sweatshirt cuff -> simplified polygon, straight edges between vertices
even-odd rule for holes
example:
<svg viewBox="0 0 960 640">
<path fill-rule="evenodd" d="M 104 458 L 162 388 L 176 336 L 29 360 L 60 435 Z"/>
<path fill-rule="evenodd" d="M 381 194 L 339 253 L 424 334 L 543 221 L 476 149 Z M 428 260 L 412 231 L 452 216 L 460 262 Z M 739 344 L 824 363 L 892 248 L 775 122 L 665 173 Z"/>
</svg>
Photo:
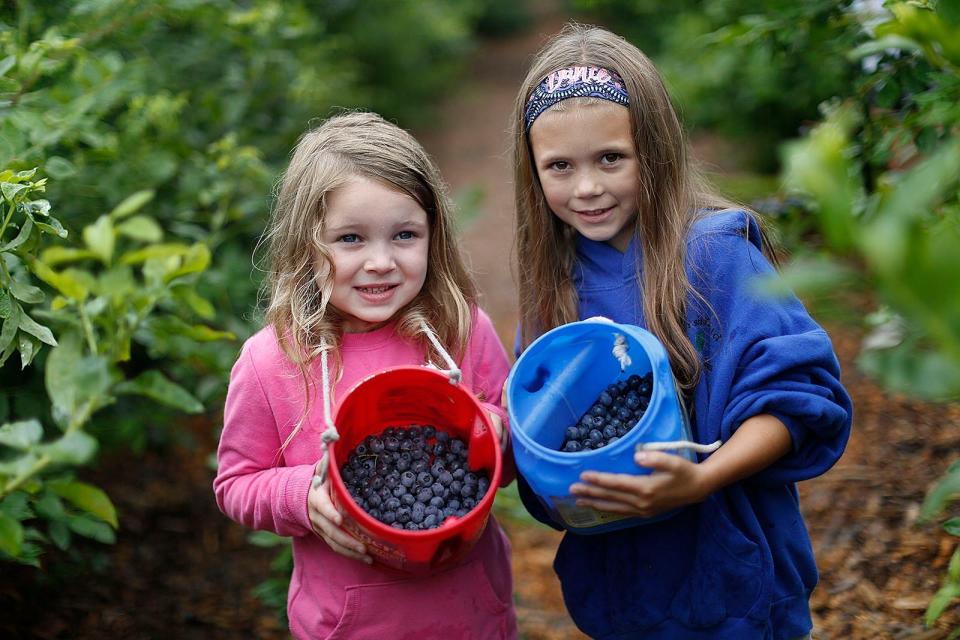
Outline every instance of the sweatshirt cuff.
<svg viewBox="0 0 960 640">
<path fill-rule="evenodd" d="M 308 503 L 308 495 L 311 487 L 315 465 L 299 465 L 292 469 L 283 488 L 282 502 L 284 506 L 285 518 L 289 521 L 304 529 L 306 533 L 314 531 L 309 518 Z"/>
</svg>

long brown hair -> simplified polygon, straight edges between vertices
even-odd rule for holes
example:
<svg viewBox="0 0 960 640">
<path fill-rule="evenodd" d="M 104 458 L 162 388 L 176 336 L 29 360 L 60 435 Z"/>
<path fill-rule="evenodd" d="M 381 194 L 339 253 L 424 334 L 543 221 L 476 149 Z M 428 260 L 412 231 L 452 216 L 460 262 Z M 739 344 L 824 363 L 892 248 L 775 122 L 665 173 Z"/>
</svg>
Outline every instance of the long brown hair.
<svg viewBox="0 0 960 640">
<path fill-rule="evenodd" d="M 262 296 L 266 299 L 265 321 L 273 327 L 283 352 L 300 369 L 309 405 L 310 387 L 315 381 L 310 368 L 327 343 L 335 371 L 342 371 L 337 348 L 342 339 L 342 317 L 330 303 L 334 265 L 322 239 L 329 195 L 352 178 L 359 177 L 376 180 L 413 198 L 426 211 L 430 230 L 426 279 L 420 293 L 398 315 L 398 334 L 421 343 L 428 358 L 435 362 L 444 362 L 420 329 L 424 320 L 456 359 L 463 355 L 469 336 L 477 290 L 458 250 L 452 221 L 453 208 L 445 185 L 434 162 L 412 135 L 376 114 L 364 112 L 348 112 L 330 118 L 300 138 L 282 178 L 269 224 L 262 241 L 266 243 L 268 268 Z M 307 413 L 307 407 L 291 437 L 295 434 Z"/>
<path fill-rule="evenodd" d="M 552 71 L 575 65 L 591 65 L 615 71 L 623 78 L 630 100 L 629 110 L 635 148 L 640 164 L 640 192 L 634 234 L 642 255 L 641 281 L 644 316 L 649 330 L 665 345 L 679 386 L 687 392 L 697 384 L 703 364 L 687 333 L 685 316 L 688 296 L 698 297 L 685 272 L 686 240 L 696 218 L 717 210 L 742 206 L 720 195 L 707 184 L 691 158 L 684 130 L 662 79 L 650 59 L 635 46 L 605 29 L 570 23 L 538 52 L 517 95 L 512 122 L 513 152 L 521 342 L 525 347 L 540 333 L 578 319 L 578 303 L 571 276 L 575 259 L 575 232 L 550 211 L 539 182 L 524 121 L 527 100 L 538 84 Z M 573 98 L 569 100 L 596 100 L 591 98 Z"/>
</svg>

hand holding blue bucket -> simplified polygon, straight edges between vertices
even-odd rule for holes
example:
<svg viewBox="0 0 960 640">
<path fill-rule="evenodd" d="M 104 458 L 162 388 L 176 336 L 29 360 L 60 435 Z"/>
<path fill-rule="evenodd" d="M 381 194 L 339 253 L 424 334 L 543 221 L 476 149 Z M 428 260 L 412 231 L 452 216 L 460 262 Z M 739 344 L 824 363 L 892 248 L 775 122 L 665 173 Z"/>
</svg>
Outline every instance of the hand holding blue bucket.
<svg viewBox="0 0 960 640">
<path fill-rule="evenodd" d="M 638 445 L 658 446 L 664 443 L 688 442 L 691 436 L 689 422 L 676 386 L 665 348 L 652 334 L 637 326 L 618 324 L 602 318 L 566 324 L 547 332 L 531 344 L 516 362 L 507 381 L 507 400 L 517 468 L 554 520 L 576 533 L 593 534 L 655 521 L 670 516 L 673 512 L 650 519 L 604 512 L 578 506 L 568 489 L 586 470 L 613 473 L 643 474 L 651 472 L 635 463 L 634 452 Z M 638 377 L 651 383 L 648 403 L 639 420 L 630 422 L 626 431 L 597 448 L 561 451 L 572 426 L 582 425 L 584 416 L 613 383 L 626 387 L 628 380 L 636 381 Z M 697 461 L 690 449 L 678 448 L 676 453 Z"/>
</svg>

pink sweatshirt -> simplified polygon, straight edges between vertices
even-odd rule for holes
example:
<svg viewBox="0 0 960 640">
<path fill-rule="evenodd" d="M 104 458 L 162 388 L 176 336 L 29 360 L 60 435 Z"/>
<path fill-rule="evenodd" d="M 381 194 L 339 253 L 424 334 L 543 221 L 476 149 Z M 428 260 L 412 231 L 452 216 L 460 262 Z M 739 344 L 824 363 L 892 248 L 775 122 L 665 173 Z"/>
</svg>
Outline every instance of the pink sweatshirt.
<svg viewBox="0 0 960 640">
<path fill-rule="evenodd" d="M 307 422 L 280 456 L 279 451 L 300 415 L 304 401 L 300 374 L 280 350 L 273 328 L 266 327 L 246 341 L 232 371 L 225 409 L 214 489 L 218 505 L 227 516 L 248 527 L 293 537 L 294 568 L 287 599 L 290 628 L 295 638 L 364 640 L 498 639 L 518 636 L 512 593 L 509 542 L 493 515 L 473 550 L 461 565 L 430 577 L 406 578 L 337 554 L 311 530 L 306 502 L 316 462 L 321 458 L 320 433 L 324 430 L 322 390 L 316 389 Z M 364 376 L 389 366 L 424 363 L 424 350 L 398 337 L 390 325 L 365 334 L 344 334 L 341 353 L 344 372 L 333 393 L 336 400 Z M 507 357 L 486 313 L 477 310 L 467 351 L 461 363 L 464 384 L 482 400 L 485 408 L 507 420 L 499 399 L 509 367 Z M 504 485 L 513 478 L 512 465 L 504 464 Z M 316 377 L 320 388 L 320 368 L 317 362 Z"/>
</svg>

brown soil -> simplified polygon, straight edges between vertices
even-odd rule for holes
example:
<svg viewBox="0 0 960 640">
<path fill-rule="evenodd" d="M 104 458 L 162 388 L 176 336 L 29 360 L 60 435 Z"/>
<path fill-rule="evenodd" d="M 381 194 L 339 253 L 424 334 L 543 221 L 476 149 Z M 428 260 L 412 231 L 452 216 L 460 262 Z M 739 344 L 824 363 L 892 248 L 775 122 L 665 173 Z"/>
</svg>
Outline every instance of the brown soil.
<svg viewBox="0 0 960 640">
<path fill-rule="evenodd" d="M 83 557 L 95 559 L 82 570 L 62 554 L 48 552 L 43 572 L 4 565 L 0 589 L 0 638 L 288 638 L 274 611 L 252 595 L 250 590 L 267 577 L 275 551 L 249 546 L 246 530 L 222 517 L 214 503 L 206 457 L 216 444 L 210 423 L 198 420 L 187 427 L 192 445 L 136 457 L 115 455 L 104 460 L 90 480 L 109 491 L 122 517 L 116 546 L 82 545 Z M 960 451 L 960 407 L 925 404 L 885 394 L 856 371 L 853 362 L 861 336 L 849 327 L 830 327 L 856 407 L 854 432 L 846 453 L 834 470 L 801 486 L 803 508 L 813 539 L 822 578 L 812 600 L 817 639 L 938 639 L 960 620 L 955 607 L 931 630 L 924 630 L 923 610 L 940 583 L 956 541 L 933 524 L 916 523 L 922 498 Z M 419 136 L 438 161 L 455 195 L 481 188 L 485 197 L 462 234 L 483 294 L 483 306 L 489 311 L 505 344 L 511 345 L 515 318 L 515 287 L 509 270 L 512 228 L 506 128 L 514 91 L 529 57 L 561 23 L 548 16 L 528 35 L 485 44 L 462 90 L 445 104 L 437 126 Z M 507 519 L 504 523 L 513 545 L 516 599 L 523 638 L 554 640 L 583 638 L 565 613 L 551 565 L 559 534 L 538 525 Z M 707 153 L 714 145 L 697 145 L 698 153 Z"/>
</svg>

